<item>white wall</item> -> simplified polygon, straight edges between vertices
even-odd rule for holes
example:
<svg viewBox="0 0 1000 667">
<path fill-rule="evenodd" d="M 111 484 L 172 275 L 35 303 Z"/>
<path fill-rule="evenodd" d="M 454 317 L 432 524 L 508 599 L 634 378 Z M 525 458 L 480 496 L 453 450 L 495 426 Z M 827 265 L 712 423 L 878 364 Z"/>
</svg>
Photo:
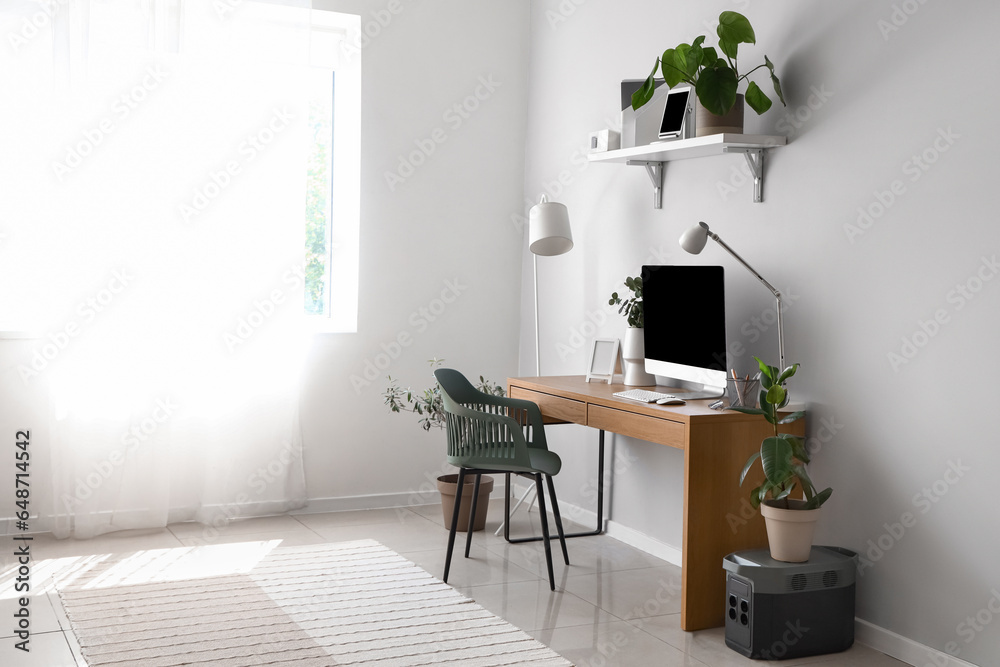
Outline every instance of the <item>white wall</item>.
<svg viewBox="0 0 1000 667">
<path fill-rule="evenodd" d="M 457 0 L 370 2 L 316 1 L 315 7 L 357 13 L 374 37 L 362 48 L 362 200 L 360 304 L 357 334 L 320 336 L 313 347 L 302 410 L 308 490 L 314 507 L 361 507 L 387 503 L 436 502 L 438 494 L 415 495 L 442 467 L 446 443 L 442 431 L 422 432 L 412 415 L 391 415 L 381 402 L 387 374 L 421 390 L 434 382 L 427 360 L 436 357 L 473 377 L 481 374 L 500 382 L 517 371 L 521 231 L 511 223 L 510 214 L 522 211 L 523 158 L 525 141 L 528 4 Z M 384 173 L 397 171 L 400 158 L 418 149 L 414 141 L 427 142 L 438 127 L 446 138 L 406 180 L 391 191 Z M 484 100 L 471 100 L 464 118 L 451 109 L 478 93 Z M 482 79 L 498 85 L 493 91 L 483 86 Z M 401 334 L 406 347 L 395 344 Z"/>
<path fill-rule="evenodd" d="M 996 564 L 1000 535 L 994 481 L 1000 462 L 993 419 L 1000 365 L 995 339 L 1000 321 L 1000 280 L 979 281 L 977 275 L 994 278 L 1000 241 L 995 212 L 997 124 L 996 51 L 988 48 L 1000 11 L 994 3 L 717 1 L 694 3 L 653 0 L 538 0 L 533 2 L 525 194 L 534 198 L 546 189 L 569 207 L 577 247 L 569 254 L 540 262 L 543 374 L 578 374 L 585 369 L 585 350 L 576 334 L 607 318 L 596 335 L 622 337 L 625 323 L 606 306 L 609 294 L 644 263 L 723 264 L 727 274 L 730 337 L 747 344 L 749 352 L 731 363 L 745 366 L 753 353 L 777 358 L 773 326 L 751 343 L 752 319 L 773 307 L 767 291 L 716 246 L 696 258 L 681 252 L 676 239 L 686 227 L 703 219 L 789 297 L 785 328 L 787 359 L 803 364 L 790 389 L 812 405 L 810 432 L 821 448 L 812 467 L 817 483 L 834 487 L 816 541 L 853 548 L 872 560 L 859 580 L 857 612 L 862 619 L 976 664 L 996 664 L 1000 641 L 1000 580 Z M 788 103 L 758 118 L 748 111 L 748 132 L 788 134 L 789 146 L 768 153 L 764 204 L 751 204 L 752 184 L 742 177 L 743 157 L 730 155 L 668 164 L 663 210 L 653 210 L 650 184 L 642 168 L 585 164 L 578 158 L 589 134 L 617 115 L 620 79 L 645 77 L 661 50 L 706 33 L 714 43 L 713 21 L 723 9 L 741 11 L 753 22 L 759 46 L 742 49 L 741 63 L 762 62 L 765 52 L 777 66 Z M 681 544 L 682 455 L 674 450 L 617 437 L 619 464 L 612 501 L 612 519 L 673 547 Z M 568 462 L 558 481 L 562 500 L 590 507 L 596 435 L 577 427 L 549 429 L 549 439 Z M 534 373 L 534 350 L 529 253 L 522 251 L 521 373 Z M 862 234 L 849 239 L 844 226 L 856 224 L 859 207 L 875 209 L 897 179 L 899 195 Z M 922 345 L 909 360 L 901 350 L 904 336 Z M 944 322 L 925 338 L 920 327 L 938 314 Z M 967 283 L 978 290 L 970 301 L 952 290 Z M 926 152 L 929 165 L 922 171 L 911 159 Z M 893 368 L 888 353 L 905 359 Z"/>
</svg>

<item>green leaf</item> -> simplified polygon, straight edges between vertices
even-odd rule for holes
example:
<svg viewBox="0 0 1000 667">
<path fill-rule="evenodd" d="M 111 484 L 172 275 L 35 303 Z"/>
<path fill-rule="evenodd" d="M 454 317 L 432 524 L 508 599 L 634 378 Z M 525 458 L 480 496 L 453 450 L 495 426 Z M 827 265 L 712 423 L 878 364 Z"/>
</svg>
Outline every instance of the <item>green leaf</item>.
<svg viewBox="0 0 1000 667">
<path fill-rule="evenodd" d="M 716 115 L 724 115 L 730 111 L 735 103 L 737 93 L 738 81 L 735 72 L 728 68 L 713 67 L 702 70 L 696 84 L 696 92 L 699 99 L 706 110 Z"/>
<path fill-rule="evenodd" d="M 757 362 L 763 377 L 765 377 L 773 382 L 774 378 L 771 371 L 771 367 L 764 362 L 759 358 L 755 356 L 754 358 Z"/>
<path fill-rule="evenodd" d="M 818 508 L 829 499 L 832 494 L 832 488 L 828 487 L 815 495 L 806 504 L 805 509 L 814 509 Z"/>
<path fill-rule="evenodd" d="M 779 406 L 786 397 L 786 390 L 779 384 L 773 384 L 767 391 L 767 402 L 773 405 Z"/>
<path fill-rule="evenodd" d="M 701 45 L 704 42 L 705 36 L 700 36 L 694 40 L 686 55 L 685 70 L 689 77 L 693 77 L 697 73 L 698 69 L 701 64 L 703 56 L 703 49 Z"/>
<path fill-rule="evenodd" d="M 804 465 L 796 464 L 792 466 L 792 473 L 798 478 L 802 485 L 807 500 L 811 500 L 815 494 L 815 487 Z"/>
<path fill-rule="evenodd" d="M 731 11 L 725 11 L 720 14 L 717 32 L 720 39 L 720 46 L 723 41 L 733 44 L 744 43 L 755 44 L 756 41 L 753 29 L 747 18 L 741 14 Z M 731 57 L 735 57 L 735 46 L 732 54 L 727 53 Z"/>
<path fill-rule="evenodd" d="M 786 105 L 778 78 L 774 73 L 774 65 L 765 54 L 765 64 L 769 70 L 772 83 L 776 94 L 783 105 Z"/>
<path fill-rule="evenodd" d="M 784 424 L 791 423 L 798 420 L 806 415 L 806 411 L 796 411 L 778 421 L 779 424 Z"/>
<path fill-rule="evenodd" d="M 785 488 L 778 494 L 774 496 L 774 500 L 782 500 L 788 497 L 795 488 L 794 482 L 790 484 Z"/>
<path fill-rule="evenodd" d="M 668 49 L 663 52 L 660 60 L 661 66 L 661 73 L 667 86 L 672 88 L 681 82 L 685 80 L 686 74 L 683 69 L 678 68 L 677 64 L 676 49 Z"/>
<path fill-rule="evenodd" d="M 776 486 L 784 484 L 793 474 L 792 449 L 790 444 L 784 439 L 777 437 L 768 437 L 761 443 L 761 461 L 767 480 L 772 484 Z"/>
<path fill-rule="evenodd" d="M 770 99 L 762 92 L 755 82 L 750 82 L 745 93 L 745 99 L 747 104 L 759 115 L 764 113 L 771 107 L 772 103 Z"/>
<path fill-rule="evenodd" d="M 655 74 L 659 65 L 659 60 L 654 65 L 652 71 L 643 84 L 632 96 L 632 106 L 633 110 L 637 110 L 647 103 L 653 96 L 655 89 Z"/>
<path fill-rule="evenodd" d="M 717 52 L 714 47 L 702 47 L 702 54 L 701 65 L 708 67 L 716 66 L 718 60 L 720 59 Z"/>
<path fill-rule="evenodd" d="M 800 365 L 801 364 L 796 363 L 791 366 L 787 367 L 781 374 L 778 381 L 781 385 L 788 379 L 795 375 Z"/>
<path fill-rule="evenodd" d="M 753 489 L 750 493 L 750 498 L 751 504 L 754 509 L 758 509 L 760 504 L 761 496 L 761 491 L 763 484 Z"/>
<path fill-rule="evenodd" d="M 805 448 L 803 439 L 795 435 L 786 433 L 782 433 L 777 436 L 789 442 L 792 448 L 792 453 L 794 458 L 806 463 L 810 463 L 810 457 L 807 449 Z"/>
<path fill-rule="evenodd" d="M 739 480 L 741 487 L 744 482 L 746 476 L 749 470 L 756 461 L 761 455 L 759 451 L 753 454 L 747 461 L 744 466 L 741 472 Z"/>
</svg>

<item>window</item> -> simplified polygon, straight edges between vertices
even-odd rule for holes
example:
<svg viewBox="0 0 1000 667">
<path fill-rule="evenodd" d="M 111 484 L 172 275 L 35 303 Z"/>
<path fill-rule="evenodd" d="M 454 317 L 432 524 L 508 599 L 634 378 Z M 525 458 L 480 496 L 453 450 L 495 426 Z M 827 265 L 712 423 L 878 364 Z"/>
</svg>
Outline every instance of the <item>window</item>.
<svg viewBox="0 0 1000 667">
<path fill-rule="evenodd" d="M 361 51 L 353 46 L 360 40 L 360 16 L 313 10 L 311 17 L 311 74 L 308 127 L 310 142 L 307 164 L 304 265 L 305 287 L 304 312 L 316 332 L 355 332 L 357 327 L 360 205 L 360 90 Z"/>
</svg>

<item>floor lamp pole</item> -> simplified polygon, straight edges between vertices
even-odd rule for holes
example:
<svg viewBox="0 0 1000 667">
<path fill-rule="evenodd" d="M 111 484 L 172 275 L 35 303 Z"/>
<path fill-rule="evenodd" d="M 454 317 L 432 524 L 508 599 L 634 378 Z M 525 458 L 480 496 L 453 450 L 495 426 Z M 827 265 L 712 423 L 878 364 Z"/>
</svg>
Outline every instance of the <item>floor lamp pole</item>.
<svg viewBox="0 0 1000 667">
<path fill-rule="evenodd" d="M 533 260 L 533 275 L 534 297 L 534 319 L 535 333 L 536 355 L 536 376 L 540 377 L 540 354 L 539 331 L 538 289 L 537 266 L 537 255 L 532 254 Z"/>
</svg>

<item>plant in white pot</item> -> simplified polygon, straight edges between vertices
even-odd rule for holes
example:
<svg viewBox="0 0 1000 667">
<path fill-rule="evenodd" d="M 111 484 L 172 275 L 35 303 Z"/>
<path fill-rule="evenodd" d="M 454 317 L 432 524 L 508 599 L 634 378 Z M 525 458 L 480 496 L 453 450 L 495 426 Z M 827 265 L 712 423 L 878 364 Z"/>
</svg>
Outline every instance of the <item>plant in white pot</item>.
<svg viewBox="0 0 1000 667">
<path fill-rule="evenodd" d="M 761 376 L 760 408 L 734 407 L 730 409 L 746 414 L 761 415 L 773 426 L 774 435 L 763 439 L 759 452 L 754 453 L 745 464 L 739 479 L 741 486 L 755 462 L 759 460 L 765 476 L 764 481 L 750 492 L 750 501 L 754 508 L 759 508 L 765 520 L 771 557 L 777 560 L 788 562 L 808 561 L 816 522 L 819 518 L 820 508 L 833 492 L 829 487 L 818 493 L 806 469 L 810 459 L 802 437 L 778 431 L 778 426 L 796 421 L 805 415 L 804 411 L 781 412 L 789 403 L 789 393 L 783 384 L 797 372 L 798 363 L 781 370 L 766 364 L 755 356 L 760 368 Z M 793 499 L 789 496 L 799 488 L 805 499 Z"/>
<path fill-rule="evenodd" d="M 446 415 L 439 385 L 435 379 L 432 386 L 418 393 L 408 387 L 404 389 L 391 376 L 387 376 L 389 384 L 383 394 L 384 403 L 393 413 L 410 412 L 421 417 L 418 422 L 423 430 L 428 431 L 433 428 L 444 429 L 446 425 Z M 438 476 L 437 483 L 442 501 L 442 510 L 445 528 L 450 529 L 457 489 L 457 473 Z M 493 478 L 483 475 L 481 483 L 474 530 L 478 531 L 484 528 L 489 504 L 488 499 L 493 487 Z M 463 489 L 463 496 L 461 500 L 458 531 L 467 531 L 472 496 L 474 485 L 468 483 Z M 484 393 L 497 396 L 505 396 L 505 391 L 503 387 L 487 380 L 480 376 L 477 388 Z M 445 360 L 432 358 L 429 362 L 432 368 L 439 366 Z"/>
<path fill-rule="evenodd" d="M 609 305 L 619 305 L 618 312 L 626 317 L 628 325 L 622 345 L 622 356 L 625 363 L 623 384 L 633 386 L 650 386 L 655 384 L 655 377 L 644 370 L 644 315 L 642 297 L 642 281 L 640 277 L 627 277 L 624 283 L 632 293 L 631 297 L 624 299 L 615 291 L 609 300 Z"/>
<path fill-rule="evenodd" d="M 698 100 L 696 123 L 696 136 L 727 132 L 743 133 L 743 94 L 738 93 L 741 83 L 745 81 L 745 102 L 758 114 L 764 114 L 772 105 L 772 101 L 757 84 L 749 79 L 749 75 L 759 69 L 767 67 L 776 97 L 785 105 L 780 83 L 774 72 L 774 65 L 766 55 L 762 64 L 742 74 L 738 73 L 738 44 L 756 44 L 756 37 L 748 18 L 736 12 L 725 11 L 720 14 L 717 31 L 719 50 L 704 45 L 705 35 L 698 36 L 691 44 L 684 43 L 664 51 L 644 84 L 632 97 L 632 107 L 637 110 L 653 98 L 657 69 L 661 71 L 665 83 L 670 89 L 683 83 L 693 87 Z"/>
</svg>

